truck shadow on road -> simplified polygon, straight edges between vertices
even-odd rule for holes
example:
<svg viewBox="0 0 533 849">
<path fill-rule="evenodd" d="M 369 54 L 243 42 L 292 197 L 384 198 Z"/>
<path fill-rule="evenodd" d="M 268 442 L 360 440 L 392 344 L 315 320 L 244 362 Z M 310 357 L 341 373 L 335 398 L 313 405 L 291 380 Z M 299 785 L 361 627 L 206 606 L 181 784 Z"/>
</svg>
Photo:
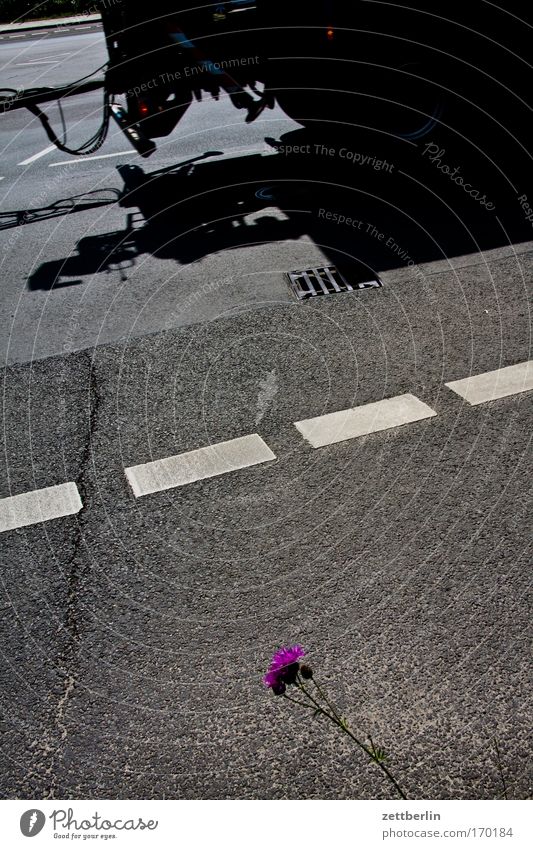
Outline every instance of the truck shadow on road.
<svg viewBox="0 0 533 849">
<path fill-rule="evenodd" d="M 101 272 L 119 271 L 125 281 L 140 255 L 149 255 L 187 265 L 217 253 L 307 237 L 314 241 L 331 263 L 348 268 L 354 262 L 379 271 L 483 251 L 531 239 L 531 231 L 514 193 L 479 161 L 461 162 L 470 191 L 450 178 L 454 161 L 446 161 L 445 152 L 431 159 L 419 145 L 403 142 L 401 148 L 379 150 L 375 144 L 366 152 L 360 139 L 358 149 L 329 140 L 326 146 L 302 128 L 270 142 L 270 152 L 208 161 L 216 152 L 149 174 L 139 165 L 121 165 L 118 169 L 125 186 L 118 202 L 127 214 L 124 229 L 79 239 L 77 251 L 64 259 L 42 264 L 28 279 L 29 289 L 49 290 L 59 286 L 72 285 Z"/>
<path fill-rule="evenodd" d="M 117 203 L 120 198 L 120 191 L 116 189 L 104 189 L 91 191 L 59 200 L 47 206 L 4 211 L 0 212 L 0 231 L 37 223 L 47 220 L 99 208 Z"/>
</svg>

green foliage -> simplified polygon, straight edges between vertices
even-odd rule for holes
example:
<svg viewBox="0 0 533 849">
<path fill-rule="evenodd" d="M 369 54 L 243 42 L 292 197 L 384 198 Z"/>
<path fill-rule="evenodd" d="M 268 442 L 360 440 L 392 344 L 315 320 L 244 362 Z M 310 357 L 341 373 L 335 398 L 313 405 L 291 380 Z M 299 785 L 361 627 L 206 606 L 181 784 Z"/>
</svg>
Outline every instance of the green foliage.
<svg viewBox="0 0 533 849">
<path fill-rule="evenodd" d="M 381 764 L 386 762 L 387 758 L 386 752 L 382 749 L 375 746 L 373 742 L 371 737 L 369 735 L 370 746 L 369 750 L 369 754 L 372 760 L 377 764 Z"/>
</svg>

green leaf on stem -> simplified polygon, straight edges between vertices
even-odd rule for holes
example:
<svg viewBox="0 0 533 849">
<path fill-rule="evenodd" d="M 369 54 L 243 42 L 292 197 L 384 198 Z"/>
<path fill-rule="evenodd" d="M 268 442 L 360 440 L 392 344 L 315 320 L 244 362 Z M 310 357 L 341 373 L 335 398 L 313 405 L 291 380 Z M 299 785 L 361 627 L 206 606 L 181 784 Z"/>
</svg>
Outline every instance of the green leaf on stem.
<svg viewBox="0 0 533 849">
<path fill-rule="evenodd" d="M 374 759 L 376 763 L 382 763 L 386 762 L 387 758 L 387 756 L 384 750 L 377 748 L 374 752 Z"/>
<path fill-rule="evenodd" d="M 387 759 L 387 756 L 384 750 L 380 748 L 375 746 L 371 737 L 369 735 L 370 747 L 370 756 L 373 761 L 378 764 L 384 763 Z"/>
</svg>

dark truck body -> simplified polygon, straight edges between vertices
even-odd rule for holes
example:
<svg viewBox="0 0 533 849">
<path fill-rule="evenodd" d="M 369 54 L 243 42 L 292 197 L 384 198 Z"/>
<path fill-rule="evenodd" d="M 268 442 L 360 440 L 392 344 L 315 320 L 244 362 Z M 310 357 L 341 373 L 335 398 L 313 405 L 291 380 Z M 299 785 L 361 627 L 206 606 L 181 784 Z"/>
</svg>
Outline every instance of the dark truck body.
<svg viewBox="0 0 533 849">
<path fill-rule="evenodd" d="M 526 126 L 530 113 L 529 25 L 518 17 L 524 14 L 523 4 L 512 0 L 502 9 L 483 0 L 470 0 L 458 6 L 441 0 L 410 0 L 409 7 L 369 0 L 237 0 L 192 8 L 190 4 L 156 0 L 149 4 L 108 4 L 102 14 L 110 58 L 108 85 L 112 93 L 126 95 L 130 122 L 138 122 L 149 139 L 170 133 L 194 97 L 227 92 L 228 76 L 238 87 L 261 83 L 291 117 L 307 125 L 319 125 L 334 132 L 339 125 L 376 131 L 404 138 L 421 138 L 439 121 L 456 124 L 458 132 L 495 135 L 497 145 L 511 134 L 521 143 L 526 143 Z"/>
<path fill-rule="evenodd" d="M 508 0 L 504 9 L 487 0 L 469 0 L 458 6 L 442 0 L 410 0 L 409 7 L 384 0 L 235 0 L 191 7 L 190 1 L 154 0 L 149 4 L 113 2 L 103 4 L 101 10 L 109 58 L 105 81 L 82 81 L 57 89 L 33 89 L 0 97 L 1 111 L 28 107 L 39 117 L 50 140 L 67 153 L 86 155 L 102 146 L 112 114 L 141 155 L 149 156 L 155 148 L 153 140 L 171 133 L 195 98 L 227 96 L 250 122 L 277 101 L 286 113 L 325 141 L 327 135 L 359 136 L 378 154 L 381 147 L 393 144 L 400 157 L 429 136 L 437 143 L 441 134 L 453 142 L 467 143 L 472 154 L 510 170 L 522 182 L 531 172 L 530 135 L 533 82 L 530 60 L 531 22 L 522 18 L 529 13 L 520 0 Z M 105 86 L 102 131 L 75 151 L 62 144 L 39 104 L 91 90 L 98 84 Z"/>
<path fill-rule="evenodd" d="M 141 123 L 144 134 L 150 138 L 166 135 L 175 127 L 195 96 L 200 99 L 205 95 L 219 96 L 224 91 L 223 84 L 243 88 L 264 80 L 264 58 L 258 55 L 257 3 L 253 2 L 235 2 L 192 9 L 190 3 L 157 2 L 141 6 L 115 5 L 101 11 L 110 60 L 107 82 L 110 93 L 126 95 L 129 119 Z"/>
</svg>

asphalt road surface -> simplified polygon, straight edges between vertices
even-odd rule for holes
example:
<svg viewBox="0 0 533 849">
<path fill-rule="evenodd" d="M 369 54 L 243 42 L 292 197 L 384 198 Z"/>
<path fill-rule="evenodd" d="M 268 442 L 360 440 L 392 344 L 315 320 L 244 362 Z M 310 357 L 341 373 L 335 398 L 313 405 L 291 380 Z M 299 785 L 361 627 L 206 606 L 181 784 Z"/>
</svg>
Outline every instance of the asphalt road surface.
<svg viewBox="0 0 533 849">
<path fill-rule="evenodd" d="M 460 146 L 446 146 L 442 161 L 461 168 L 480 195 L 468 196 L 430 160 L 421 143 L 402 152 L 366 146 L 360 136 L 324 141 L 308 134 L 276 108 L 248 127 L 227 101 L 196 104 L 150 160 L 140 160 L 115 128 L 97 158 L 73 159 L 52 149 L 32 116 L 16 110 L 0 118 L 0 242 L 2 250 L 3 464 L 0 497 L 2 676 L 0 719 L 3 798 L 391 798 L 380 772 L 328 727 L 266 691 L 261 681 L 272 651 L 282 644 L 303 643 L 314 668 L 353 727 L 389 752 L 389 765 L 411 798 L 498 798 L 503 793 L 494 740 L 511 798 L 531 796 L 530 750 L 531 388 L 532 229 L 520 200 L 528 187 L 502 185 Z M 50 85 L 76 79 L 105 62 L 102 34 L 90 32 L 0 43 L 0 75 L 4 86 Z M 176 461 L 192 482 L 177 487 L 169 464 L 156 467 L 157 491 L 135 497 L 129 469 L 257 433 L 274 458 L 207 478 L 201 456 Z M 352 281 L 379 274 L 384 286 L 297 302 L 284 273 L 334 261 Z M 58 517 L 29 524 L 35 505 L 5 499 L 66 484 L 75 485 L 81 503 Z M 294 423 L 363 407 L 363 432 L 337 442 L 345 421 L 330 425 L 328 443 L 314 449 Z M 91 95 L 64 108 L 71 141 L 87 139 L 99 123 L 99 96 Z M 380 409 L 366 406 L 407 395 L 427 405 L 432 415 L 402 424 L 402 402 L 393 402 L 396 419 L 379 430 Z M 484 375 L 470 386 L 470 402 L 445 384 Z M 235 447 L 231 463 L 246 465 Z"/>
</svg>

